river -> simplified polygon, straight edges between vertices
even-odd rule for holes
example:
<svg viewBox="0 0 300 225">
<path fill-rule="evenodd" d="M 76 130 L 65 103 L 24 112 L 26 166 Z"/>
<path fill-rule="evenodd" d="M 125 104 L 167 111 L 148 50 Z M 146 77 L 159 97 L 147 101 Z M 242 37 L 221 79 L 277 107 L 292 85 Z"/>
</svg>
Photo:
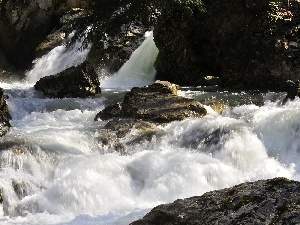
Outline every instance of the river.
<svg viewBox="0 0 300 225">
<path fill-rule="evenodd" d="M 135 54 L 119 72 L 109 77 L 101 77 L 102 94 L 86 99 L 48 99 L 33 89 L 33 85 L 39 78 L 61 70 L 71 65 L 77 65 L 85 59 L 87 52 L 68 51 L 61 45 L 37 61 L 34 68 L 27 73 L 26 79 L 19 81 L 1 81 L 0 85 L 8 97 L 7 101 L 12 118 L 12 130 L 5 136 L 0 139 L 0 186 L 4 197 L 0 209 L 0 224 L 51 224 L 80 225 L 88 224 L 107 225 L 126 225 L 144 215 L 157 205 L 171 202 L 177 199 L 203 194 L 208 191 L 229 187 L 242 182 L 278 177 L 300 180 L 300 99 L 280 105 L 285 93 L 258 93 L 236 92 L 215 88 L 211 89 L 203 87 L 181 87 L 180 95 L 196 99 L 202 102 L 208 99 L 222 101 L 228 105 L 220 115 L 207 106 L 209 114 L 202 118 L 190 118 L 183 121 L 176 121 L 160 128 L 164 131 L 162 136 L 129 147 L 131 154 L 121 155 L 112 149 L 100 145 L 97 138 L 99 128 L 103 127 L 107 121 L 94 121 L 95 115 L 107 105 L 121 100 L 124 94 L 130 87 L 146 85 L 154 81 L 155 71 L 153 64 L 157 53 L 150 33 Z"/>
</svg>

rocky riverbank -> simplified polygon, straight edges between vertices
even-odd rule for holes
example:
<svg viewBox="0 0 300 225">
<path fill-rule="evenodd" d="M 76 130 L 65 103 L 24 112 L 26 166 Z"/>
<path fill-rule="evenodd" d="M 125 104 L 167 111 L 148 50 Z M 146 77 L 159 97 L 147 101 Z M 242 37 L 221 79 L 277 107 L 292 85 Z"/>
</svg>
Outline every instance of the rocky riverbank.
<svg viewBox="0 0 300 225">
<path fill-rule="evenodd" d="M 266 224 L 300 224 L 300 196 L 300 183 L 283 178 L 275 178 L 268 180 L 262 180 L 249 183 L 245 183 L 229 188 L 205 193 L 204 195 L 178 200 L 173 203 L 157 206 L 142 219 L 130 224 L 132 225 L 181 225 L 210 224 L 235 225 L 246 224 L 255 224 L 259 225 Z"/>
</svg>

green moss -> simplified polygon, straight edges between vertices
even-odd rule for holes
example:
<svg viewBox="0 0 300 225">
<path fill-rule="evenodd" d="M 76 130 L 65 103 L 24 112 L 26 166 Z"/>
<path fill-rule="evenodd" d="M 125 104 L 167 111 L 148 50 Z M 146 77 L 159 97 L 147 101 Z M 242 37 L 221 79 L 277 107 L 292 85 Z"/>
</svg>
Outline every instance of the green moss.
<svg viewBox="0 0 300 225">
<path fill-rule="evenodd" d="M 245 195 L 247 196 L 243 196 L 240 202 L 236 205 L 234 209 L 237 210 L 244 206 L 245 205 L 249 204 L 250 203 L 259 203 L 263 201 L 263 198 L 258 196 L 252 195 Z"/>
<path fill-rule="evenodd" d="M 221 204 L 223 208 L 228 208 L 232 202 L 232 198 L 231 198 L 227 196 L 225 197 L 221 200 Z"/>
<path fill-rule="evenodd" d="M 272 186 L 277 185 L 288 184 L 293 182 L 295 182 L 284 177 L 278 177 L 273 179 L 272 179 L 268 181 L 268 184 Z"/>
</svg>

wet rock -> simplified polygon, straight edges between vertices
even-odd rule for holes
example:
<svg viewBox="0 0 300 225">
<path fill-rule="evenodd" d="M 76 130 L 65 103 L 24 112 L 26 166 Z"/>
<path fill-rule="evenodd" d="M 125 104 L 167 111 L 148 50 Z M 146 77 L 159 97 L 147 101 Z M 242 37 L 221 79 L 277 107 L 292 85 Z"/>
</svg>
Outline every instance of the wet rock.
<svg viewBox="0 0 300 225">
<path fill-rule="evenodd" d="M 122 109 L 122 105 L 121 103 L 117 103 L 117 104 L 107 106 L 104 110 L 100 111 L 96 116 L 94 120 L 97 121 L 99 119 L 104 120 L 108 120 L 108 119 L 121 117 L 123 116 Z"/>
<path fill-rule="evenodd" d="M 99 79 L 97 74 L 92 66 L 89 63 L 85 62 L 80 65 L 76 67 L 72 67 L 67 69 L 62 72 L 55 75 L 45 77 L 40 79 L 34 86 L 36 90 L 42 91 L 45 96 L 52 98 L 78 98 L 76 97 L 83 98 L 93 96 L 101 92 Z"/>
<path fill-rule="evenodd" d="M 12 183 L 13 190 L 14 190 L 19 199 L 21 199 L 25 197 L 28 193 L 27 193 L 28 191 L 28 187 L 29 185 L 23 181 L 19 182 L 21 181 L 13 180 Z"/>
<path fill-rule="evenodd" d="M 206 115 L 206 110 L 201 103 L 195 100 L 177 96 L 178 85 L 163 81 L 156 81 L 154 84 L 139 88 L 132 88 L 130 92 L 125 95 L 123 102 L 105 109 L 96 115 L 95 120 L 100 119 L 104 120 L 116 117 L 127 117 L 160 123 L 170 122 L 176 120 L 182 120 L 188 117 L 202 117 Z"/>
<path fill-rule="evenodd" d="M 286 81 L 286 82 L 284 86 L 284 91 L 288 93 L 287 94 L 283 101 L 282 102 L 283 106 L 288 100 L 294 100 L 296 96 L 300 96 L 300 85 L 299 81 L 295 82 L 291 80 L 290 80 Z"/>
<path fill-rule="evenodd" d="M 3 193 L 1 192 L 3 192 L 1 188 L 0 189 L 0 204 L 2 204 L 3 200 Z"/>
<path fill-rule="evenodd" d="M 212 86 L 219 85 L 221 81 L 219 77 L 211 76 L 207 76 L 203 77 L 201 81 L 201 85 L 206 86 Z"/>
<path fill-rule="evenodd" d="M 9 120 L 11 119 L 11 115 L 10 115 L 8 110 L 8 106 L 5 100 L 5 96 L 1 87 L 0 89 L 0 137 L 4 135 L 10 130 L 11 126 Z"/>
<path fill-rule="evenodd" d="M 292 181 L 285 178 L 276 178 L 268 180 L 262 180 L 254 182 L 241 184 L 230 188 L 208 192 L 198 198 L 198 196 L 176 201 L 172 203 L 158 206 L 153 209 L 142 219 L 131 223 L 131 225 L 177 225 L 182 224 L 186 225 L 203 224 L 221 224 L 225 225 L 240 224 L 299 224 L 300 222 L 300 183 L 296 181 Z"/>
<path fill-rule="evenodd" d="M 37 47 L 35 52 L 35 56 L 38 58 L 43 56 L 45 54 L 52 50 L 54 48 L 63 44 L 65 37 L 65 33 L 58 30 L 54 32 L 46 36 L 46 37 Z"/>
<path fill-rule="evenodd" d="M 203 102 L 205 103 L 202 104 L 210 106 L 213 110 L 220 114 L 222 113 L 224 109 L 228 107 L 228 105 L 223 102 L 220 102 L 214 99 L 210 99 Z"/>
<path fill-rule="evenodd" d="M 103 48 L 96 45 L 92 46 L 88 56 L 87 60 L 97 67 L 103 68 L 105 72 L 112 74 L 117 72 L 131 56 L 134 51 L 141 45 L 145 38 L 144 37 L 145 32 L 151 30 L 148 26 L 144 24 L 140 21 L 141 22 L 130 23 L 132 30 L 128 31 L 125 33 L 122 32 L 119 37 L 114 37 L 114 41 L 107 44 L 107 48 L 103 49 Z M 126 40 L 124 43 L 124 36 Z"/>
<path fill-rule="evenodd" d="M 122 155 L 134 153 L 134 147 L 126 148 L 129 146 L 140 145 L 147 142 L 151 142 L 152 138 L 160 136 L 164 132 L 155 125 L 155 124 L 148 122 L 140 120 L 130 119 L 124 119 L 118 120 L 113 120 L 108 122 L 103 128 L 98 130 L 97 133 L 99 142 L 102 146 L 107 148 L 118 151 Z"/>
</svg>

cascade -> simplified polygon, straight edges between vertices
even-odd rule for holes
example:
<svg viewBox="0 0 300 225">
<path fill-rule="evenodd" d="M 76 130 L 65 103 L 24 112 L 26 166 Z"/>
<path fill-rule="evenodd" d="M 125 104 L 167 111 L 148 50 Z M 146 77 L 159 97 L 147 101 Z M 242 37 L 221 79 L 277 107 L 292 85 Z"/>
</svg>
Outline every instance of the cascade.
<svg viewBox="0 0 300 225">
<path fill-rule="evenodd" d="M 153 32 L 145 32 L 145 39 L 143 43 L 133 52 L 129 60 L 120 68 L 118 72 L 107 78 L 101 81 L 101 87 L 106 88 L 126 88 L 147 85 L 153 83 L 155 78 L 156 72 L 154 65 L 154 63 L 158 54 L 158 50 L 155 44 L 153 36 Z"/>
<path fill-rule="evenodd" d="M 70 67 L 78 65 L 85 61 L 86 58 L 91 46 L 90 46 L 82 51 L 78 49 L 82 46 L 82 42 L 78 40 L 72 48 L 68 48 L 64 45 L 58 46 L 53 49 L 47 54 L 43 56 L 35 62 L 34 66 L 31 70 L 26 73 L 26 81 L 31 84 L 35 83 L 41 78 L 47 76 L 56 74 Z M 71 33 L 68 38 L 69 38 L 74 34 Z"/>
<path fill-rule="evenodd" d="M 283 97 L 275 93 L 261 94 L 262 103 L 260 106 L 247 102 L 228 107 L 220 114 L 213 112 L 203 118 L 191 118 L 181 121 L 176 121 L 159 127 L 163 132 L 156 138 L 131 144 L 127 147 L 134 149 L 130 155 L 122 155 L 112 149 L 100 145 L 98 129 L 105 125 L 107 121 L 94 121 L 94 116 L 108 104 L 105 94 L 88 99 L 48 99 L 41 96 L 30 85 L 42 76 L 53 73 L 83 60 L 87 52 L 80 53 L 74 50 L 66 50 L 61 46 L 41 58 L 27 75 L 27 80 L 20 83 L 0 83 L 8 97 L 7 101 L 12 117 L 12 130 L 0 140 L 0 195 L 4 197 L 0 203 L 0 223 L 5 225 L 16 224 L 104 225 L 126 225 L 144 215 L 157 205 L 171 202 L 177 199 L 200 195 L 208 191 L 229 187 L 242 182 L 271 178 L 281 176 L 300 181 L 300 125 L 299 121 L 300 111 L 300 100 L 297 96 L 295 101 L 282 105 L 278 104 Z M 157 52 L 153 40 L 152 33 L 148 33 L 144 42 L 133 54 L 129 61 L 115 74 L 101 82 L 104 88 L 112 88 L 115 95 L 124 94 L 124 89 L 133 86 L 144 85 L 153 82 L 155 73 L 153 65 Z M 211 93 L 193 88 L 187 88 L 181 95 L 200 99 L 207 95 L 236 100 L 246 98 L 244 93 L 219 92 Z M 61 65 L 55 60 L 70 58 Z"/>
</svg>

